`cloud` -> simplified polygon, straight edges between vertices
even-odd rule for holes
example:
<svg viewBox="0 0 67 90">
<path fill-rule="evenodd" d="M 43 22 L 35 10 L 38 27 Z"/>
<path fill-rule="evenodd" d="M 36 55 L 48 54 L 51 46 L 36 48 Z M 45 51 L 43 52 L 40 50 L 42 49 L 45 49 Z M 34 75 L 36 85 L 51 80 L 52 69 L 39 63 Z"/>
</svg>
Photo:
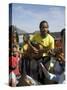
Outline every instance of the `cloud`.
<svg viewBox="0 0 67 90">
<path fill-rule="evenodd" d="M 21 4 L 22 5 L 13 5 L 13 23 L 17 25 L 21 28 L 28 29 L 27 31 L 33 30 L 32 31 L 36 29 L 38 30 L 38 27 L 40 26 L 38 26 L 41 20 L 47 20 L 50 26 L 50 29 L 53 30 L 57 31 L 58 29 L 62 29 L 60 28 L 64 26 L 64 18 L 65 20 L 64 13 L 64 8 L 60 6 L 61 7 L 53 6 L 49 6 L 51 7 L 46 6 L 47 9 L 46 10 L 44 6 L 42 10 L 42 7 L 41 9 L 39 5 L 40 11 L 39 9 L 39 12 L 37 8 L 28 8 L 25 6 Z"/>
</svg>

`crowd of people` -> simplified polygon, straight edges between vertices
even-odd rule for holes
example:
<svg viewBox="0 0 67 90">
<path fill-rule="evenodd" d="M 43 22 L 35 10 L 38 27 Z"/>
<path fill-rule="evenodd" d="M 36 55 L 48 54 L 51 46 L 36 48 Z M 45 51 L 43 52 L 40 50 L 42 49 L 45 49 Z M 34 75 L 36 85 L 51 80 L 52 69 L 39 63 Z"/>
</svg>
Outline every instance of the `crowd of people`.
<svg viewBox="0 0 67 90">
<path fill-rule="evenodd" d="M 48 84 L 56 84 L 60 83 L 60 84 L 65 82 L 65 29 L 62 29 L 61 34 L 62 48 L 60 49 L 56 49 L 55 46 L 55 40 L 51 34 L 49 32 L 49 27 L 48 22 L 44 20 L 45 21 L 41 21 L 39 26 L 40 32 L 36 33 L 31 36 L 27 34 L 24 34 L 23 39 L 23 43 L 21 48 L 20 50 L 19 41 L 19 37 L 16 31 L 16 30 L 13 29 L 11 25 L 9 28 L 9 85 L 12 86 L 22 86 L 33 85 L 37 85 L 44 84 L 42 85 Z M 34 67 L 35 67 L 34 72 L 33 69 L 30 69 Z M 35 61 L 35 63 L 32 62 Z M 37 65 L 34 65 L 35 64 Z M 52 80 L 52 83 L 51 82 Z"/>
</svg>

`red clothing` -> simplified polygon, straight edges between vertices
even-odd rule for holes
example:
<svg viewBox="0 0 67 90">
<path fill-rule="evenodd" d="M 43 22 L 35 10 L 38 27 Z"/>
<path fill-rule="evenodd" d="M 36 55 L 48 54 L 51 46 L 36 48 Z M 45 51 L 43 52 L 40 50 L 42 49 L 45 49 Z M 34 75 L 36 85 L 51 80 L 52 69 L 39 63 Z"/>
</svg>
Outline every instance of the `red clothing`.
<svg viewBox="0 0 67 90">
<path fill-rule="evenodd" d="M 19 65 L 18 56 L 16 55 L 17 56 L 13 56 L 9 57 L 9 67 L 13 68 L 15 69 L 9 69 L 9 73 L 13 71 L 15 74 L 16 75 L 20 75 L 19 69 Z"/>
</svg>

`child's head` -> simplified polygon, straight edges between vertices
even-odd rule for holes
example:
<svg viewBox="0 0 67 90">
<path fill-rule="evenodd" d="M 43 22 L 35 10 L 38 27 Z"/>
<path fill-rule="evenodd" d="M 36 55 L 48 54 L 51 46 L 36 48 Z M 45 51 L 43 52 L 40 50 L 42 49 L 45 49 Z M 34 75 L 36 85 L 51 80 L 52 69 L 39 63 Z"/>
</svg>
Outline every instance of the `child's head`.
<svg viewBox="0 0 67 90">
<path fill-rule="evenodd" d="M 28 34 L 24 34 L 23 39 L 24 42 L 28 42 L 29 38 L 29 35 Z"/>
</svg>

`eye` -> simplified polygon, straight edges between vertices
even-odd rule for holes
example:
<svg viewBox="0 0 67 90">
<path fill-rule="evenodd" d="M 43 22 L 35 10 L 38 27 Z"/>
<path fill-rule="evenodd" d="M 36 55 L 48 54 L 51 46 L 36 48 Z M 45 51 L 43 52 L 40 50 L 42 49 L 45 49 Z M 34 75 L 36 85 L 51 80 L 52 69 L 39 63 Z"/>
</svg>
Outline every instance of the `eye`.
<svg viewBox="0 0 67 90">
<path fill-rule="evenodd" d="M 43 28 L 48 28 L 48 26 L 43 26 L 40 28 L 45 29 Z"/>
</svg>

